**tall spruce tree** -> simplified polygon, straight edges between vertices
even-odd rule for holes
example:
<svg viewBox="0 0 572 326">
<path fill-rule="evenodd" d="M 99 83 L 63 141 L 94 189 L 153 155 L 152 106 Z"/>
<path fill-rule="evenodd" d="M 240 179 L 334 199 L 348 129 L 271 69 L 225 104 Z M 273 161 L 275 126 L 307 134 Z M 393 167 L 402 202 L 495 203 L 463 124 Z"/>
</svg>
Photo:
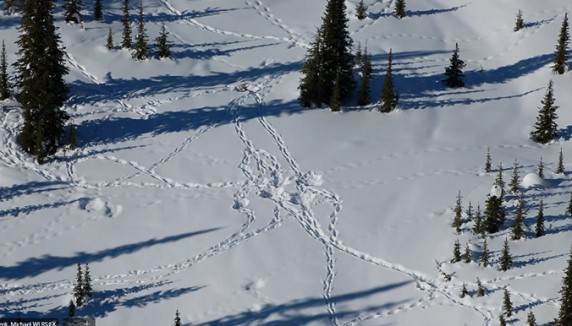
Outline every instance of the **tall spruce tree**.
<svg viewBox="0 0 572 326">
<path fill-rule="evenodd" d="M 484 168 L 484 172 L 486 173 L 490 173 L 492 168 L 492 164 L 490 152 L 490 147 L 487 146 L 487 151 L 485 164 Z"/>
<path fill-rule="evenodd" d="M 558 174 L 563 174 L 564 172 L 564 163 L 562 147 L 561 147 L 558 160 L 557 167 L 555 171 Z"/>
<path fill-rule="evenodd" d="M 98 21 L 103 19 L 103 9 L 102 0 L 95 0 L 94 2 L 94 6 L 93 11 L 94 19 Z"/>
<path fill-rule="evenodd" d="M 493 233 L 498 232 L 505 221 L 505 214 L 501 199 L 495 196 L 489 196 L 486 201 L 486 207 L 484 213 L 484 227 L 488 233 Z"/>
<path fill-rule="evenodd" d="M 16 84 L 20 91 L 18 97 L 23 109 L 24 123 L 20 130 L 19 143 L 26 152 L 34 154 L 38 162 L 42 163 L 48 155 L 55 153 L 60 144 L 66 121 L 69 117 L 61 108 L 68 97 L 68 88 L 64 81 L 64 76 L 68 73 L 68 69 L 65 65 L 63 48 L 53 20 L 52 12 L 54 5 L 53 0 L 37 0 L 33 1 L 24 1 L 22 20 L 19 30 L 20 34 L 18 41 L 19 48 L 18 52 L 19 58 L 14 65 L 17 72 Z"/>
<path fill-rule="evenodd" d="M 560 308 L 559 312 L 558 317 L 559 326 L 563 326 L 572 325 L 572 246 L 571 248 L 566 268 L 564 272 L 563 285 L 559 293 L 561 294 L 560 304 Z"/>
<path fill-rule="evenodd" d="M 356 17 L 360 20 L 362 20 L 366 18 L 367 17 L 367 13 L 366 8 L 364 4 L 363 0 L 360 0 L 360 1 L 356 7 Z"/>
<path fill-rule="evenodd" d="M 371 100 L 370 89 L 370 83 L 372 71 L 372 67 L 371 58 L 368 52 L 367 45 L 365 45 L 361 66 L 361 83 L 359 91 L 358 102 L 358 106 L 365 106 L 369 104 Z"/>
<path fill-rule="evenodd" d="M 480 259 L 480 263 L 483 267 L 487 267 L 489 266 L 490 254 L 489 252 L 486 237 L 484 240 L 483 246 L 483 250 Z"/>
<path fill-rule="evenodd" d="M 83 1 L 81 0 L 66 0 L 66 2 L 64 5 L 65 12 L 64 15 L 64 20 L 69 23 L 73 23 L 77 24 L 81 23 L 82 19 L 81 18 L 81 11 L 83 8 Z"/>
<path fill-rule="evenodd" d="M 7 69 L 8 69 L 7 58 L 4 40 L 2 42 L 2 46 L 0 58 L 0 100 L 4 100 L 10 97 L 10 86 L 9 77 Z"/>
<path fill-rule="evenodd" d="M 472 260 L 471 250 L 470 249 L 468 243 L 467 243 L 465 247 L 465 250 L 463 254 L 463 262 L 466 263 L 470 263 Z"/>
<path fill-rule="evenodd" d="M 169 33 L 167 30 L 164 22 L 162 22 L 161 29 L 159 36 L 156 38 L 156 42 L 158 50 L 158 54 L 157 54 L 159 58 L 166 58 L 171 56 L 171 44 L 168 38 Z"/>
<path fill-rule="evenodd" d="M 512 257 L 510 253 L 510 248 L 508 242 L 508 238 L 505 238 L 505 240 L 501 254 L 500 261 L 500 269 L 501 271 L 505 271 L 509 270 L 512 266 L 513 262 Z"/>
<path fill-rule="evenodd" d="M 523 27 L 524 29 L 524 22 L 522 16 L 522 12 L 520 9 L 517 14 L 516 19 L 514 30 L 515 32 L 521 30 Z"/>
<path fill-rule="evenodd" d="M 78 262 L 77 266 L 76 283 L 74 287 L 74 293 L 73 293 L 77 307 L 81 307 L 83 305 L 85 293 L 84 292 L 84 285 L 83 274 L 82 269 L 80 264 Z"/>
<path fill-rule="evenodd" d="M 113 38 L 112 29 L 110 26 L 109 29 L 106 42 L 106 48 L 109 50 L 113 49 L 114 45 L 113 42 Z"/>
<path fill-rule="evenodd" d="M 179 311 L 180 310 L 176 310 L 176 312 L 174 322 L 174 326 L 182 326 L 182 324 Z"/>
<path fill-rule="evenodd" d="M 544 165 L 542 157 L 540 157 L 539 163 L 537 167 L 537 174 L 540 178 L 544 178 L 545 177 L 544 172 Z"/>
<path fill-rule="evenodd" d="M 552 68 L 553 72 L 560 74 L 564 74 L 567 70 L 568 50 L 568 46 L 570 41 L 570 37 L 568 17 L 566 12 L 564 19 L 562 23 L 561 30 L 559 36 L 554 58 L 554 62 Z"/>
<path fill-rule="evenodd" d="M 455 206 L 453 210 L 454 212 L 454 218 L 452 224 L 452 225 L 455 229 L 457 233 L 457 234 L 461 233 L 462 219 L 462 198 L 460 190 L 456 198 Z"/>
<path fill-rule="evenodd" d="M 472 221 L 474 217 L 473 214 L 473 207 L 471 202 L 469 201 L 467 209 L 466 209 L 465 213 L 467 217 L 467 221 L 470 222 Z"/>
<path fill-rule="evenodd" d="M 512 238 L 513 240 L 517 240 L 521 239 L 524 235 L 524 200 L 521 195 L 515 212 L 515 218 L 514 225 L 512 229 Z"/>
<path fill-rule="evenodd" d="M 444 82 L 446 86 L 453 88 L 464 87 L 465 83 L 463 79 L 464 78 L 464 74 L 462 70 L 465 66 L 464 61 L 460 59 L 459 54 L 459 47 L 457 42 L 456 46 L 450 61 L 450 66 L 445 69 L 445 73 L 446 79 L 442 81 Z"/>
<path fill-rule="evenodd" d="M 144 19 L 143 5 L 141 0 L 138 13 L 138 32 L 136 37 L 135 50 L 133 57 L 138 60 L 144 60 L 148 58 L 149 50 L 146 31 Z"/>
<path fill-rule="evenodd" d="M 542 106 L 539 110 L 536 123 L 531 134 L 533 140 L 540 143 L 547 143 L 556 138 L 558 134 L 558 127 L 556 122 L 557 116 L 556 111 L 559 107 L 554 105 L 555 102 L 552 79 L 549 83 L 545 96 L 541 102 Z"/>
<path fill-rule="evenodd" d="M 537 326 L 536 319 L 534 313 L 530 310 L 527 315 L 527 326 Z"/>
<path fill-rule="evenodd" d="M 299 102 L 303 107 L 318 107 L 327 102 L 324 100 L 326 92 L 323 87 L 325 84 L 325 80 L 324 67 L 322 63 L 323 58 L 322 53 L 324 48 L 322 39 L 323 38 L 321 29 L 317 29 L 314 39 L 306 56 L 302 70 L 302 74 L 303 76 L 298 87 L 299 91 L 300 91 Z"/>
<path fill-rule="evenodd" d="M 126 49 L 130 49 L 132 44 L 131 33 L 130 19 L 129 8 L 129 0 L 124 0 L 123 3 L 123 16 L 122 21 L 123 27 L 123 31 L 122 48 Z"/>
<path fill-rule="evenodd" d="M 512 315 L 513 306 L 512 303 L 510 296 L 510 294 L 507 288 L 505 288 L 503 294 L 503 309 L 504 315 L 508 316 L 506 317 L 511 317 Z"/>
<path fill-rule="evenodd" d="M 516 194 L 518 192 L 519 188 L 520 179 L 519 172 L 519 165 L 517 160 L 515 158 L 513 165 L 511 178 L 509 184 L 509 190 L 512 194 Z"/>
<path fill-rule="evenodd" d="M 539 205 L 538 213 L 537 214 L 535 232 L 536 237 L 539 237 L 544 235 L 545 234 L 544 223 L 544 212 L 543 214 L 544 206 L 543 201 L 541 198 Z"/>
<path fill-rule="evenodd" d="M 499 162 L 499 165 L 497 177 L 495 180 L 495 185 L 496 185 L 500 188 L 501 192 L 500 196 L 501 202 L 504 198 L 505 192 L 505 183 L 503 177 L 503 169 L 502 162 Z"/>
<path fill-rule="evenodd" d="M 461 255 L 460 243 L 458 239 L 457 239 L 454 244 L 453 254 L 453 258 L 451 259 L 451 263 L 455 263 L 460 262 L 462 258 Z"/>
<path fill-rule="evenodd" d="M 483 225 L 481 214 L 480 205 L 480 203 L 477 207 L 477 208 L 474 219 L 473 233 L 476 235 L 480 235 L 482 233 Z"/>
<path fill-rule="evenodd" d="M 405 4 L 405 0 L 396 0 L 395 5 L 394 12 L 394 16 L 401 19 L 402 17 L 403 19 L 406 15 Z"/>
<path fill-rule="evenodd" d="M 93 292 L 92 281 L 88 264 L 85 264 L 83 282 L 83 291 L 84 297 L 90 298 L 93 296 Z"/>
<path fill-rule="evenodd" d="M 382 88 L 382 92 L 380 102 L 379 111 L 387 113 L 393 110 L 397 107 L 398 103 L 398 96 L 395 90 L 393 81 L 392 68 L 392 50 L 391 48 L 388 57 L 388 62 L 385 76 L 384 81 Z"/>
</svg>

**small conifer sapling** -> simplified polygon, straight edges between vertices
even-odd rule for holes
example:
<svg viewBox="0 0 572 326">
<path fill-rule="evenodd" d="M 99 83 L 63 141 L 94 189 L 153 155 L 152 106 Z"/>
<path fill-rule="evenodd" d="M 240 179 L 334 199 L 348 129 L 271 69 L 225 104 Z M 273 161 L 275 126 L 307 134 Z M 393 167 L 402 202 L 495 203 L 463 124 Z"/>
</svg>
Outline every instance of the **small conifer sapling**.
<svg viewBox="0 0 572 326">
<path fill-rule="evenodd" d="M 77 266 L 76 283 L 74 287 L 74 296 L 76 304 L 77 307 L 81 307 L 83 305 L 84 301 L 84 287 L 83 274 L 82 269 L 80 264 L 78 262 Z"/>
<path fill-rule="evenodd" d="M 113 42 L 113 38 L 112 29 L 113 28 L 109 27 L 108 33 L 106 41 L 106 48 L 109 50 L 113 49 L 114 45 Z"/>
<path fill-rule="evenodd" d="M 457 233 L 457 234 L 461 233 L 462 219 L 462 198 L 461 193 L 459 190 L 456 200 L 455 206 L 453 210 L 454 212 L 454 217 L 452 225 L 455 229 Z"/>
<path fill-rule="evenodd" d="M 512 266 L 513 262 L 512 257 L 510 253 L 510 249 L 507 238 L 505 238 L 505 240 L 501 254 L 500 261 L 500 269 L 501 271 L 505 271 L 509 270 Z"/>
<path fill-rule="evenodd" d="M 513 165 L 511 178 L 509 184 L 509 191 L 514 194 L 518 193 L 519 187 L 520 178 L 519 173 L 519 167 L 518 162 L 515 158 Z"/>
<path fill-rule="evenodd" d="M 467 296 L 468 295 L 468 291 L 465 283 L 463 282 L 461 291 L 460 293 L 460 297 L 463 298 Z"/>
<path fill-rule="evenodd" d="M 544 170 L 544 165 L 542 157 L 541 156 L 537 169 L 537 173 L 540 178 L 544 178 L 545 177 Z"/>
<path fill-rule="evenodd" d="M 518 240 L 522 238 L 524 234 L 524 199 L 520 196 L 519 201 L 516 209 L 515 216 L 514 225 L 512 229 L 512 239 L 514 240 Z"/>
<path fill-rule="evenodd" d="M 134 58 L 138 60 L 144 60 L 148 58 L 149 49 L 148 44 L 146 31 L 144 19 L 143 6 L 141 1 L 139 8 L 138 21 L 138 33 L 136 37 L 136 41 L 135 48 Z"/>
<path fill-rule="evenodd" d="M 489 259 L 490 253 L 489 252 L 486 238 L 485 237 L 483 247 L 483 251 L 480 260 L 480 264 L 484 267 L 488 267 L 489 265 Z"/>
<path fill-rule="evenodd" d="M 406 15 L 406 11 L 405 0 L 396 0 L 395 5 L 394 12 L 394 16 L 400 19 L 405 17 Z"/>
<path fill-rule="evenodd" d="M 530 310 L 527 315 L 527 326 L 537 326 L 536 319 L 536 318 L 533 312 Z"/>
<path fill-rule="evenodd" d="M 558 174 L 562 174 L 564 173 L 564 169 L 563 154 L 562 147 L 560 150 L 559 157 L 556 170 L 554 171 Z"/>
<path fill-rule="evenodd" d="M 130 19 L 129 8 L 129 0 L 124 0 L 123 3 L 123 16 L 122 20 L 123 30 L 123 37 L 121 45 L 123 49 L 130 49 L 132 44 L 131 33 Z"/>
<path fill-rule="evenodd" d="M 481 282 L 479 278 L 477 278 L 477 291 L 476 293 L 478 297 L 482 297 L 484 296 L 486 291 Z"/>
<path fill-rule="evenodd" d="M 369 104 L 371 100 L 370 89 L 370 83 L 372 71 L 372 67 L 371 58 L 369 54 L 366 46 L 364 50 L 361 67 L 361 83 L 359 91 L 358 100 L 358 106 L 365 106 Z"/>
<path fill-rule="evenodd" d="M 522 11 L 520 9 L 517 14 L 514 30 L 515 32 L 521 30 L 523 27 L 524 29 L 524 23 L 522 15 Z"/>
<path fill-rule="evenodd" d="M 166 27 L 164 23 L 162 23 L 160 35 L 156 38 L 156 40 L 158 51 L 158 57 L 161 58 L 165 58 L 170 57 L 171 53 L 171 44 L 168 38 L 169 33 L 166 29 Z"/>
<path fill-rule="evenodd" d="M 451 259 L 451 263 L 455 263 L 460 262 L 462 258 L 461 256 L 460 243 L 458 239 L 457 239 L 454 244 L 453 254 L 453 258 Z"/>
<path fill-rule="evenodd" d="M 568 47 L 570 40 L 570 35 L 568 19 L 567 12 L 565 15 L 561 28 L 556 48 L 552 70 L 554 73 L 563 74 L 567 71 L 568 52 Z"/>
<path fill-rule="evenodd" d="M 536 220 L 536 224 L 535 233 L 536 237 L 540 237 L 544 235 L 545 234 L 544 223 L 544 215 L 543 211 L 544 207 L 543 201 L 541 198 L 540 202 Z"/>
<path fill-rule="evenodd" d="M 465 250 L 463 256 L 463 262 L 466 263 L 470 263 L 472 261 L 472 257 L 470 247 L 469 249 L 468 242 L 465 247 Z"/>
<path fill-rule="evenodd" d="M 531 137 L 534 141 L 545 144 L 556 138 L 558 135 L 558 126 L 556 122 L 557 117 L 556 111 L 559 107 L 555 105 L 555 100 L 552 79 L 548 85 L 547 90 L 543 99 L 541 102 L 542 105 L 539 109 L 534 129 L 531 133 Z"/>
<path fill-rule="evenodd" d="M 379 111 L 385 113 L 389 112 L 393 110 L 397 107 L 398 103 L 398 96 L 395 90 L 393 81 L 392 66 L 392 52 L 391 48 L 388 57 L 388 61 L 387 68 L 382 89 L 382 93 L 380 101 Z"/>
<path fill-rule="evenodd" d="M 507 317 L 511 317 L 513 308 L 510 296 L 510 294 L 507 288 L 504 289 L 503 298 L 503 309 L 504 313 Z"/>
<path fill-rule="evenodd" d="M 497 177 L 495 181 L 495 184 L 499 187 L 501 191 L 500 197 L 501 201 L 504 197 L 505 193 L 505 183 L 503 177 L 503 169 L 502 162 L 500 162 L 499 165 Z"/>
<path fill-rule="evenodd" d="M 362 20 L 366 18 L 367 17 L 366 8 L 364 4 L 363 0 L 360 0 L 356 8 L 356 17 L 360 20 Z"/>
<path fill-rule="evenodd" d="M 571 246 L 569 257 L 566 268 L 564 272 L 563 283 L 560 293 L 561 297 L 560 302 L 560 308 L 559 312 L 558 317 L 559 326 L 572 325 L 572 248 Z"/>
<path fill-rule="evenodd" d="M 462 70 L 465 66 L 464 61 L 460 59 L 459 54 L 459 47 L 457 42 L 456 46 L 450 61 L 450 66 L 445 69 L 445 73 L 446 79 L 443 81 L 447 87 L 453 88 L 464 87 L 465 83 L 463 79 L 464 78 L 464 74 Z"/>
<path fill-rule="evenodd" d="M 180 310 L 176 310 L 176 312 L 174 322 L 174 326 L 182 326 L 182 324 L 179 311 Z"/>
<path fill-rule="evenodd" d="M 492 162 L 490 152 L 490 147 L 487 147 L 487 151 L 485 163 L 484 168 L 484 172 L 486 173 L 490 173 L 492 169 Z"/>
<path fill-rule="evenodd" d="M 68 317 L 74 317 L 76 312 L 76 307 L 73 301 L 74 300 L 70 300 L 68 308 Z"/>
</svg>

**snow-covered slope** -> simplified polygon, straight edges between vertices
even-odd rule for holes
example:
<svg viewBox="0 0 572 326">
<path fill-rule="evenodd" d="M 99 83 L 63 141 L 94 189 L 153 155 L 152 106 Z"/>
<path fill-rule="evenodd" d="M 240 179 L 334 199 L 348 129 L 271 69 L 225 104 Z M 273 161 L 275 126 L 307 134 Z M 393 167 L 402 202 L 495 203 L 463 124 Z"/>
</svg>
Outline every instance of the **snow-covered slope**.
<svg viewBox="0 0 572 326">
<path fill-rule="evenodd" d="M 14 138 L 21 119 L 15 101 L 3 102 L 0 154 L 0 316 L 12 316 L 19 309 L 27 316 L 65 316 L 72 291 L 77 263 L 89 263 L 94 280 L 95 296 L 78 314 L 96 316 L 99 325 L 170 325 L 178 308 L 186 325 L 497 325 L 505 286 L 511 291 L 516 314 L 508 320 L 514 325 L 522 325 L 530 308 L 542 325 L 556 317 L 563 271 L 571 243 L 572 219 L 563 214 L 572 190 L 572 112 L 572 75 L 555 76 L 549 70 L 564 12 L 572 13 L 572 4 L 566 0 L 431 0 L 407 1 L 409 17 L 399 21 L 391 16 L 392 1 L 365 1 L 370 16 L 361 22 L 353 17 L 357 0 L 347 1 L 352 38 L 367 46 L 374 59 L 373 98 L 379 97 L 388 50 L 393 49 L 395 83 L 400 96 L 400 108 L 397 112 L 306 110 L 297 105 L 297 85 L 306 49 L 321 18 L 326 1 L 285 0 L 144 0 L 148 35 L 154 40 L 164 21 L 174 44 L 172 59 L 137 62 L 124 50 L 104 48 L 109 26 L 118 45 L 121 39 L 121 1 L 105 2 L 105 22 L 95 22 L 88 18 L 83 27 L 62 23 L 61 9 L 56 13 L 70 71 L 67 77 L 72 93 L 66 107 L 78 129 L 80 149 L 60 153 L 56 161 L 41 166 L 19 151 Z M 456 238 L 469 245 L 477 259 L 484 243 L 467 229 L 458 237 L 451 226 L 455 197 L 460 190 L 465 204 L 483 205 L 496 175 L 496 165 L 503 163 L 506 181 L 514 158 L 522 165 L 521 178 L 534 171 L 541 156 L 547 164 L 545 181 L 523 191 L 527 206 L 526 225 L 533 226 L 540 198 L 544 200 L 547 235 L 536 240 L 530 230 L 526 240 L 509 241 L 516 266 L 505 273 L 497 270 L 501 246 L 510 229 L 488 237 L 493 267 L 449 263 Z M 553 79 L 562 138 L 551 145 L 538 145 L 528 138 L 547 84 Z M 445 89 L 440 82 L 455 44 L 459 44 L 469 87 L 457 90 Z M 11 63 L 15 61 L 18 17 L 2 15 L 0 23 Z M 566 175 L 554 174 L 559 148 L 564 148 Z M 517 10 L 522 9 L 527 27 L 519 32 L 512 31 Z M 491 151 L 495 173 L 482 173 L 487 146 Z M 508 227 L 512 224 L 515 201 L 507 196 Z M 475 297 L 477 276 L 487 289 L 486 297 Z M 435 266 L 436 259 L 453 279 L 445 283 Z M 461 284 L 466 283 L 472 296 L 460 299 Z"/>
</svg>

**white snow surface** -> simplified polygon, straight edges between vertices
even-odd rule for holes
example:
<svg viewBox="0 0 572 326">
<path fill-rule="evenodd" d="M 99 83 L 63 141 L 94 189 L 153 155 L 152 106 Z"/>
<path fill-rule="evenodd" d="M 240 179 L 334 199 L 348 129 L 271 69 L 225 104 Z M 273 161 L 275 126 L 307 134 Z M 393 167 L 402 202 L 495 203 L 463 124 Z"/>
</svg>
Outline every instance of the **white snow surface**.
<svg viewBox="0 0 572 326">
<path fill-rule="evenodd" d="M 60 5 L 55 16 L 66 52 L 71 96 L 65 108 L 77 126 L 80 148 L 61 152 L 49 164 L 39 165 L 19 150 L 15 137 L 22 120 L 15 100 L 3 101 L 0 155 L 0 316 L 14 316 L 19 309 L 26 316 L 65 316 L 72 293 L 77 263 L 89 263 L 96 294 L 77 314 L 95 316 L 99 325 L 170 325 L 178 308 L 186 325 L 498 325 L 504 287 L 510 290 L 515 311 L 509 323 L 521 326 L 532 309 L 541 325 L 557 316 L 562 276 L 571 244 L 572 219 L 564 214 L 571 190 L 572 72 L 557 77 L 549 70 L 564 12 L 572 13 L 572 2 L 565 0 L 423 0 L 407 2 L 409 17 L 399 20 L 391 16 L 393 1 L 365 0 L 369 17 L 360 22 L 354 16 L 356 0 L 347 1 L 352 39 L 367 45 L 373 61 L 372 98 L 380 94 L 388 51 L 393 49 L 395 85 L 400 95 L 400 110 L 383 115 L 372 108 L 357 111 L 351 102 L 342 113 L 301 108 L 296 101 L 302 63 L 316 27 L 320 25 L 326 1 L 287 0 L 143 0 L 149 40 L 156 38 L 164 21 L 173 43 L 173 58 L 135 62 L 128 51 L 104 47 L 109 26 L 117 46 L 121 40 L 121 1 L 107 1 L 103 23 L 84 16 L 83 27 L 64 23 Z M 527 209 L 525 224 L 532 226 L 540 199 L 544 200 L 547 235 L 535 239 L 530 229 L 525 240 L 509 241 L 515 267 L 504 273 L 497 269 L 500 250 L 513 222 L 514 205 L 507 205 L 507 222 L 502 231 L 487 238 L 493 266 L 484 268 L 475 263 L 450 264 L 454 240 L 468 244 L 477 260 L 484 241 L 471 233 L 472 223 L 465 223 L 459 236 L 451 226 L 456 195 L 461 190 L 463 207 L 483 205 L 498 172 L 481 173 L 489 146 L 494 166 L 519 161 L 522 175 L 533 173 L 540 156 L 546 163 L 545 188 L 523 188 Z M 554 81 L 560 139 L 545 146 L 528 139 L 549 79 Z M 446 89 L 440 82 L 456 42 L 465 63 L 467 88 Z M 15 62 L 18 16 L 0 16 L 10 63 Z M 563 175 L 553 174 L 561 146 L 568 171 Z M 513 33 L 515 14 L 522 9 L 527 28 Z M 488 291 L 486 297 L 475 297 L 477 276 Z M 444 282 L 436 267 L 436 259 L 453 279 Z M 460 299 L 461 284 L 466 283 L 472 296 Z M 133 31 L 138 3 L 132 3 Z"/>
</svg>

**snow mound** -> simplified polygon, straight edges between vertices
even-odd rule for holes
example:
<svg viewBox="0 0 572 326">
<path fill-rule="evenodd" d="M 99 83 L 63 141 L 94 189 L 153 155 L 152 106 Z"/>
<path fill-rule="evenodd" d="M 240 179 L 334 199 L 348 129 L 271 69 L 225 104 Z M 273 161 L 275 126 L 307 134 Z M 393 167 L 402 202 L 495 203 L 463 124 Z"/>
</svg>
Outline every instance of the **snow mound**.
<svg viewBox="0 0 572 326">
<path fill-rule="evenodd" d="M 544 182 L 542 178 L 541 178 L 535 173 L 528 173 L 523 179 L 521 186 L 525 188 L 537 187 L 538 186 L 543 186 Z"/>
<path fill-rule="evenodd" d="M 493 185 L 490 191 L 490 196 L 494 196 L 500 199 L 502 192 L 501 188 L 497 185 L 495 185 L 497 184 Z"/>
</svg>

